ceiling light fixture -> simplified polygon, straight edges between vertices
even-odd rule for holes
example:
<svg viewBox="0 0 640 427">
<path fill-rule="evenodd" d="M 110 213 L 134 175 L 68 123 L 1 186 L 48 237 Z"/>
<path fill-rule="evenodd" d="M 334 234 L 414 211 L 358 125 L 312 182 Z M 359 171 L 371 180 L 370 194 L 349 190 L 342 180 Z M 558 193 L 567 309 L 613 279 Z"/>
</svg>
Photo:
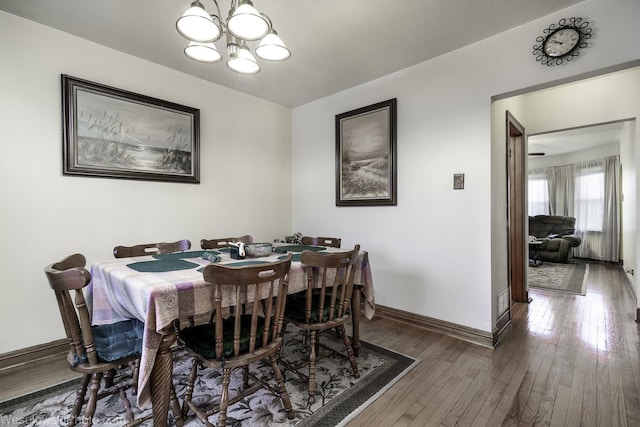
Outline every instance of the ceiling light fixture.
<svg viewBox="0 0 640 427">
<path fill-rule="evenodd" d="M 255 50 L 256 55 L 262 59 L 272 61 L 282 61 L 288 59 L 291 55 L 281 38 L 277 34 L 269 17 L 255 8 L 250 0 L 231 0 L 231 7 L 226 21 L 222 21 L 220 10 L 217 0 L 212 0 L 216 7 L 217 15 L 209 15 L 200 1 L 195 0 L 191 5 L 176 22 L 177 31 L 191 43 L 184 49 L 186 56 L 199 62 L 214 63 L 221 61 L 222 55 L 213 43 L 225 35 L 227 39 L 226 45 L 229 58 L 227 64 L 229 69 L 242 74 L 255 74 L 260 71 L 260 67 L 255 58 L 249 49 L 247 42 L 262 40 Z"/>
</svg>

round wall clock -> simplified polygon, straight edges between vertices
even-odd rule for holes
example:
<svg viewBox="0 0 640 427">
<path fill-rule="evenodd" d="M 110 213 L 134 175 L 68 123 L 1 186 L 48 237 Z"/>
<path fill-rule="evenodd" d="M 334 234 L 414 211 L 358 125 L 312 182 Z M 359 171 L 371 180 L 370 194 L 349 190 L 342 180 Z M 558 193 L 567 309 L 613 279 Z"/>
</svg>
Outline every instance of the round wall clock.
<svg viewBox="0 0 640 427">
<path fill-rule="evenodd" d="M 547 66 L 559 65 L 580 55 L 580 50 L 586 48 L 588 44 L 587 40 L 591 38 L 592 29 L 589 22 L 579 17 L 574 17 L 567 19 L 563 18 L 556 24 L 555 22 L 545 29 L 542 34 L 536 38 L 536 43 L 533 47 L 533 54 L 540 63 Z"/>
</svg>

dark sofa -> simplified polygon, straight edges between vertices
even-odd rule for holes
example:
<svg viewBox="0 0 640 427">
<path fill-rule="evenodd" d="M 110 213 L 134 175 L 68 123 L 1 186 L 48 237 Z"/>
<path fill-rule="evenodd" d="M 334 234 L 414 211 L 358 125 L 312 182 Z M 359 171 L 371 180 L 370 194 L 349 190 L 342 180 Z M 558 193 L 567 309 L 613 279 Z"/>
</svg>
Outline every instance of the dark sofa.
<svg viewBox="0 0 640 427">
<path fill-rule="evenodd" d="M 575 235 L 575 218 L 562 216 L 540 215 L 535 216 L 529 216 L 529 236 L 534 236 L 537 240 L 542 241 L 539 250 L 540 260 L 545 261 L 561 263 L 568 263 L 572 256 L 572 248 L 579 246 L 581 243 L 581 238 Z"/>
</svg>

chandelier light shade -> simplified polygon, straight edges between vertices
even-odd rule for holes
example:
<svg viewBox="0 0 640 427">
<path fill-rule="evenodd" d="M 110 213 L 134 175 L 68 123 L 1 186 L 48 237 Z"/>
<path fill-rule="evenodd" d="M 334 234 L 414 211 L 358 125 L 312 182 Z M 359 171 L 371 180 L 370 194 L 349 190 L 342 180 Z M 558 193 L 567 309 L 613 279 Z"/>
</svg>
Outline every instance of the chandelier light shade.
<svg viewBox="0 0 640 427">
<path fill-rule="evenodd" d="M 273 61 L 282 61 L 287 59 L 290 57 L 291 53 L 286 47 L 281 39 L 274 30 L 271 30 L 262 40 L 255 53 L 262 59 Z"/>
<path fill-rule="evenodd" d="M 179 34 L 189 40 L 189 44 L 184 50 L 186 56 L 196 61 L 207 63 L 221 62 L 222 55 L 213 43 L 226 34 L 228 59 L 227 64 L 229 69 L 242 74 L 257 74 L 260 70 L 260 66 L 249 49 L 247 42 L 261 41 L 255 51 L 259 58 L 270 61 L 284 61 L 290 57 L 291 53 L 273 27 L 271 19 L 265 14 L 258 11 L 250 0 L 230 0 L 231 4 L 227 19 L 223 20 L 217 0 L 211 0 L 215 5 L 217 14 L 210 15 L 199 0 L 195 0 L 191 5 L 176 22 L 176 27 Z"/>
<path fill-rule="evenodd" d="M 203 43 L 191 41 L 184 51 L 189 58 L 198 61 L 208 63 L 214 63 L 219 62 L 222 58 L 222 56 L 213 43 L 214 42 Z"/>
<path fill-rule="evenodd" d="M 260 67 L 246 45 L 244 44 L 237 46 L 237 45 L 230 47 L 230 58 L 227 63 L 228 68 L 236 72 L 243 74 L 255 74 L 260 71 Z"/>
<path fill-rule="evenodd" d="M 229 31 L 236 37 L 244 40 L 251 41 L 259 40 L 265 36 L 269 30 L 269 24 L 253 6 L 250 0 L 242 0 L 228 20 L 227 25 Z"/>
<path fill-rule="evenodd" d="M 200 2 L 197 0 L 192 3 L 190 8 L 180 17 L 176 23 L 176 28 L 181 35 L 191 41 L 200 42 L 212 42 L 220 38 L 222 31 L 219 25 L 216 24 L 211 16 L 207 14 Z"/>
</svg>

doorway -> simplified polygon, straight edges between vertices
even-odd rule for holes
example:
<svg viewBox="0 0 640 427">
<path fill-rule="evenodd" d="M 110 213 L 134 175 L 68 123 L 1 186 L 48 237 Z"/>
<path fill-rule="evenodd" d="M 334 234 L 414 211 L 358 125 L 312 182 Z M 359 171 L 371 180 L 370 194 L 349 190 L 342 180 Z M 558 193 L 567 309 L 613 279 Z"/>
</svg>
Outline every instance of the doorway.
<svg viewBox="0 0 640 427">
<path fill-rule="evenodd" d="M 640 68 L 636 62 L 617 71 L 606 72 L 596 77 L 581 78 L 577 75 L 574 81 L 541 89 L 531 90 L 523 89 L 520 93 L 494 97 L 494 106 L 497 120 L 493 124 L 502 127 L 505 112 L 509 110 L 523 117 L 517 117 L 527 122 L 527 131 L 536 135 L 549 132 L 553 129 L 570 129 L 583 126 L 587 123 L 605 123 L 626 120 L 631 122 L 640 115 L 640 106 L 628 89 L 637 86 L 637 78 L 640 73 Z M 621 162 L 627 166 L 622 168 L 623 188 L 625 192 L 622 213 L 622 240 L 625 271 L 636 271 L 640 258 L 636 249 L 637 233 L 636 229 L 638 217 L 636 213 L 640 191 L 639 178 L 637 178 L 639 152 L 637 148 L 637 126 L 631 126 L 630 130 L 624 134 L 628 149 L 621 152 Z M 521 259 L 525 271 L 528 260 L 526 256 L 520 257 L 511 251 L 520 247 L 518 239 L 511 236 L 511 223 L 506 223 L 508 236 L 502 241 L 507 243 L 509 256 L 504 258 L 507 263 L 507 278 L 510 282 L 507 287 L 516 295 L 522 280 L 518 274 L 515 286 L 512 282 L 514 271 L 511 261 Z M 517 123 L 512 127 L 508 125 L 499 135 L 501 141 L 494 141 L 506 148 L 505 138 L 515 144 L 517 137 Z M 509 187 L 513 181 L 507 176 L 508 185 L 503 184 L 508 191 L 505 214 L 512 216 L 511 197 L 517 197 Z M 630 282 L 636 295 L 640 294 L 636 277 L 629 274 Z M 577 110 L 569 107 L 581 101 L 586 107 Z M 509 158 L 506 154 L 501 160 L 509 164 Z M 526 283 L 521 296 L 525 299 Z M 636 313 L 640 318 L 640 308 L 635 308 Z M 523 256 L 527 253 L 524 241 Z M 526 148 L 526 138 L 522 143 Z M 498 296 L 502 290 L 496 289 Z M 544 106 L 544 110 L 535 109 Z M 511 135 L 515 127 L 516 133 Z M 528 236 L 523 235 L 523 241 Z M 521 197 L 526 198 L 526 193 Z"/>
</svg>

